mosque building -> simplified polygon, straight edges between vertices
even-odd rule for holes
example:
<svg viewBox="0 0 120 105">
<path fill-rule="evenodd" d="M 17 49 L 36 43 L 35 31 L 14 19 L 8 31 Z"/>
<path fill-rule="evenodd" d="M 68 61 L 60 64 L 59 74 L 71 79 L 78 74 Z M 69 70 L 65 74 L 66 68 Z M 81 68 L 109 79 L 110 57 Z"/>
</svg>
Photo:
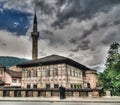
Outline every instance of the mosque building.
<svg viewBox="0 0 120 105">
<path fill-rule="evenodd" d="M 31 32 L 32 42 L 32 60 L 19 64 L 16 65 L 17 69 L 21 70 L 22 72 L 21 87 L 24 88 L 31 88 L 29 89 L 36 88 L 57 88 L 61 85 L 62 85 L 67 88 L 79 89 L 80 88 L 84 89 L 85 88 L 89 88 L 93 89 L 96 88 L 96 85 L 98 81 L 97 77 L 97 73 L 96 70 L 93 70 L 73 60 L 69 58 L 58 55 L 50 55 L 42 58 L 38 58 L 38 43 L 39 33 L 37 29 L 37 19 L 36 12 L 34 16 L 33 28 L 33 32 Z"/>
</svg>

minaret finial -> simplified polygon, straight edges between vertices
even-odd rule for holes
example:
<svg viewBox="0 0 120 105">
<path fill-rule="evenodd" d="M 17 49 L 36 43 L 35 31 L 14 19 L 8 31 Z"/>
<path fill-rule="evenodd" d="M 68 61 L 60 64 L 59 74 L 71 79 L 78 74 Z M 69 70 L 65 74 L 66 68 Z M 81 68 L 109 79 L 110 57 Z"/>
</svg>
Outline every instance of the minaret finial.
<svg viewBox="0 0 120 105">
<path fill-rule="evenodd" d="M 36 32 L 37 32 L 37 20 L 36 9 L 34 10 L 34 14 L 33 27 L 33 31 Z"/>
<path fill-rule="evenodd" d="M 34 14 L 34 24 L 37 24 L 37 18 L 36 13 L 36 9 L 35 7 Z"/>
</svg>

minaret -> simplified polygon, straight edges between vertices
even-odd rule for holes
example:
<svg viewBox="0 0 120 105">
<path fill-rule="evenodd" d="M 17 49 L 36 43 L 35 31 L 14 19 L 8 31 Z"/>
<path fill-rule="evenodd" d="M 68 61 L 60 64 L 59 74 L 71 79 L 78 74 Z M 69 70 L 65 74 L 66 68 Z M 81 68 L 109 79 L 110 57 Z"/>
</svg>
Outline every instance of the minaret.
<svg viewBox="0 0 120 105">
<path fill-rule="evenodd" d="M 33 28 L 33 32 L 31 32 L 32 42 L 32 59 L 34 60 L 38 58 L 38 42 L 39 32 L 37 30 L 37 18 L 36 13 L 35 11 L 34 17 Z"/>
</svg>

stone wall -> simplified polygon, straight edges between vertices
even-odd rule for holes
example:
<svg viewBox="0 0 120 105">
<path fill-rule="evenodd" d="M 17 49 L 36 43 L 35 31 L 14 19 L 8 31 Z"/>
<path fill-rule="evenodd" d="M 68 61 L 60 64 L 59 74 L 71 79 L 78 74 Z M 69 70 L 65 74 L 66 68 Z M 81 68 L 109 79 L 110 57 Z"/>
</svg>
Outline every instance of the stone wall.
<svg viewBox="0 0 120 105">
<path fill-rule="evenodd" d="M 26 97 L 26 92 L 27 91 L 23 90 L 21 92 L 21 97 Z"/>
<path fill-rule="evenodd" d="M 98 77 L 97 79 L 97 74 L 95 70 L 87 70 L 86 73 L 86 80 L 84 80 L 88 83 L 90 83 L 90 88 L 91 88 L 93 89 L 97 87 Z"/>
<path fill-rule="evenodd" d="M 56 64 L 40 66 L 31 67 L 27 67 L 23 68 L 22 73 L 22 88 L 27 88 L 27 84 L 28 86 L 29 84 L 31 89 L 34 88 L 34 85 L 37 85 L 37 88 L 46 88 L 46 85 L 50 85 L 50 88 L 55 88 L 54 84 L 55 85 L 58 84 L 58 88 L 61 84 L 62 85 L 67 88 L 71 88 L 71 84 L 73 89 L 74 88 L 76 89 L 80 87 L 80 86 L 83 87 L 83 83 L 82 70 L 80 70 L 80 69 L 69 65 L 64 63 L 60 63 L 62 64 Z M 37 75 L 35 77 L 34 75 L 33 77 L 35 70 Z M 55 72 L 57 69 L 57 75 Z M 28 75 L 30 71 L 30 76 L 28 76 Z"/>
<path fill-rule="evenodd" d="M 35 89 L 37 90 L 29 89 L 7 89 L 3 90 L 5 89 L 0 89 L 0 97 L 59 97 L 59 90 L 52 90 L 54 89 L 45 90 L 39 89 L 40 90 Z M 100 95 L 100 91 L 102 90 L 90 90 L 92 89 L 88 90 L 79 90 L 73 89 L 75 90 L 66 90 L 66 97 L 99 97 Z M 7 92 L 5 91 L 9 92 L 9 95 L 5 93 Z"/>
<path fill-rule="evenodd" d="M 3 94 L 3 90 L 0 90 L 0 95 L 2 98 Z"/>
<path fill-rule="evenodd" d="M 33 97 L 38 97 L 38 91 L 33 91 Z"/>
<path fill-rule="evenodd" d="M 10 97 L 14 97 L 14 91 L 12 89 L 10 92 Z"/>
</svg>

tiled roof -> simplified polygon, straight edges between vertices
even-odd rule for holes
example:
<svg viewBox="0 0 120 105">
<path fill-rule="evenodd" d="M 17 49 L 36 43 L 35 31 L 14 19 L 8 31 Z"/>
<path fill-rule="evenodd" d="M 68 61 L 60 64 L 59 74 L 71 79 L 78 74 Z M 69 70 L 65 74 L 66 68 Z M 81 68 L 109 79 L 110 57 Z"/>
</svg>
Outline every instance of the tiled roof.
<svg viewBox="0 0 120 105">
<path fill-rule="evenodd" d="M 22 77 L 21 72 L 18 72 L 10 70 L 6 70 L 5 72 L 6 72 L 13 78 L 21 78 Z"/>
<path fill-rule="evenodd" d="M 29 67 L 43 65 L 53 64 L 66 63 L 71 65 L 75 67 L 77 67 L 83 70 L 89 70 L 91 69 L 77 62 L 72 60 L 72 59 L 65 57 L 57 55 L 49 55 L 51 56 L 47 56 L 39 59 L 33 60 L 19 64 L 17 64 L 17 67 Z"/>
</svg>

